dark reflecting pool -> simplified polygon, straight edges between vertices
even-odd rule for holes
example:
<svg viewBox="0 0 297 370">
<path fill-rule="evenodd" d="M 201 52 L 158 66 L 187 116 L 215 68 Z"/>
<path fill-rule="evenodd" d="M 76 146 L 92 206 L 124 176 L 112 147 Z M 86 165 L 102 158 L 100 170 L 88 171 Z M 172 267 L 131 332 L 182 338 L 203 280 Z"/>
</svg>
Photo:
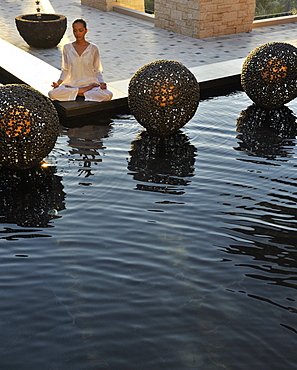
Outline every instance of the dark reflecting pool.
<svg viewBox="0 0 297 370">
<path fill-rule="evenodd" d="M 0 309 L 1 369 L 201 369 L 205 370 L 220 369 L 295 369 L 297 358 L 295 342 L 297 333 L 297 245 L 296 126 L 297 100 L 271 114 L 255 108 L 243 92 L 200 102 L 196 116 L 177 134 L 167 139 L 150 137 L 131 116 L 125 115 L 101 124 L 72 128 L 62 128 L 57 144 L 47 159 L 48 166 L 18 176 L 1 168 L 0 234 L 1 292 Z"/>
</svg>

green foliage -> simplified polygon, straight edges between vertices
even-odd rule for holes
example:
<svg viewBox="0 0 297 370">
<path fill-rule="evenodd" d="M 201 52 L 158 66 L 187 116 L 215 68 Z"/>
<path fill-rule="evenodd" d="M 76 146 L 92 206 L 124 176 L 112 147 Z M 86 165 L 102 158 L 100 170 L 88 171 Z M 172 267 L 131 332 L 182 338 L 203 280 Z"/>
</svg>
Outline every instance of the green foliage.
<svg viewBox="0 0 297 370">
<path fill-rule="evenodd" d="M 145 12 L 152 14 L 154 13 L 154 0 L 144 0 L 145 8 Z"/>
<path fill-rule="evenodd" d="M 293 11 L 297 6 L 297 0 L 256 0 L 255 18 L 256 17 L 271 15 L 274 16 L 286 14 L 286 13 L 290 14 L 294 14 Z"/>
</svg>

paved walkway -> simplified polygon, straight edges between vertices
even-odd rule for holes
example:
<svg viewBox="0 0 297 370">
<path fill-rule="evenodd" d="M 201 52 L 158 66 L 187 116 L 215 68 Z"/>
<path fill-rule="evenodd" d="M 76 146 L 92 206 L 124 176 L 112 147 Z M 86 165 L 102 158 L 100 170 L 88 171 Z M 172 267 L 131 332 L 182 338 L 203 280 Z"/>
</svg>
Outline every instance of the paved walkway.
<svg viewBox="0 0 297 370">
<path fill-rule="evenodd" d="M 219 62 L 230 61 L 230 66 L 232 70 L 232 62 L 246 57 L 248 53 L 256 47 L 267 42 L 288 40 L 296 39 L 296 23 L 260 28 L 248 33 L 202 39 L 196 39 L 184 36 L 154 27 L 152 23 L 125 16 L 114 12 L 104 12 L 81 5 L 81 0 L 41 0 L 42 12 L 64 14 L 68 19 L 68 27 L 65 35 L 58 47 L 53 49 L 35 49 L 28 46 L 20 36 L 15 26 L 14 18 L 18 15 L 35 12 L 35 0 L 1 0 L 0 6 L 1 38 L 36 56 L 57 68 L 60 68 L 61 58 L 61 52 L 63 44 L 73 40 L 71 24 L 74 19 L 82 17 L 87 20 L 89 29 L 88 39 L 99 46 L 104 69 L 105 81 L 110 82 L 128 79 L 142 66 L 152 61 L 162 59 L 169 59 L 179 61 L 189 68 L 204 66 Z"/>
</svg>

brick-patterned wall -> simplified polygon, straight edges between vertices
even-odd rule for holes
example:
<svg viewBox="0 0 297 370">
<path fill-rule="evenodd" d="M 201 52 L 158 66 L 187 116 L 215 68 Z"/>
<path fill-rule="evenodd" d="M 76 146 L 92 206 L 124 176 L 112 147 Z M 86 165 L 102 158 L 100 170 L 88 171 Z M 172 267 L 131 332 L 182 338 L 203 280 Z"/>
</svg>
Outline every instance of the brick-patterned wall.
<svg viewBox="0 0 297 370">
<path fill-rule="evenodd" d="M 166 1 L 162 0 L 155 0 L 155 26 L 176 32 L 188 36 L 196 38 L 203 38 L 251 31 L 254 18 L 255 4 L 255 0 L 170 0 Z"/>
<path fill-rule="evenodd" d="M 200 0 L 170 0 L 166 1 L 162 0 L 155 0 L 155 26 L 161 28 L 165 29 L 188 36 L 193 37 L 197 37 L 198 31 L 198 26 L 199 4 Z"/>
<path fill-rule="evenodd" d="M 198 23 L 199 24 L 197 38 L 201 38 L 217 36 L 231 34 L 247 32 L 251 31 L 254 18 L 255 6 L 255 0 L 200 0 Z"/>
</svg>

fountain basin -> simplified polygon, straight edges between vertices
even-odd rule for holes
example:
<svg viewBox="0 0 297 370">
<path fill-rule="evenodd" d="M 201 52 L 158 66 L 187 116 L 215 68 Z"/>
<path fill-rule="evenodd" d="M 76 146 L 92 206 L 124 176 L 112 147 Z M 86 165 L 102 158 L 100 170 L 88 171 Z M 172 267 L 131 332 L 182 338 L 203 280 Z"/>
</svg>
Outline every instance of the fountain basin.
<svg viewBox="0 0 297 370">
<path fill-rule="evenodd" d="M 67 19 L 65 16 L 57 14 L 48 14 L 43 13 L 39 14 L 28 14 L 17 16 L 15 19 L 16 26 L 21 36 L 25 41 L 29 45 L 36 48 L 53 48 L 58 45 L 62 38 L 66 30 L 67 26 Z"/>
</svg>

